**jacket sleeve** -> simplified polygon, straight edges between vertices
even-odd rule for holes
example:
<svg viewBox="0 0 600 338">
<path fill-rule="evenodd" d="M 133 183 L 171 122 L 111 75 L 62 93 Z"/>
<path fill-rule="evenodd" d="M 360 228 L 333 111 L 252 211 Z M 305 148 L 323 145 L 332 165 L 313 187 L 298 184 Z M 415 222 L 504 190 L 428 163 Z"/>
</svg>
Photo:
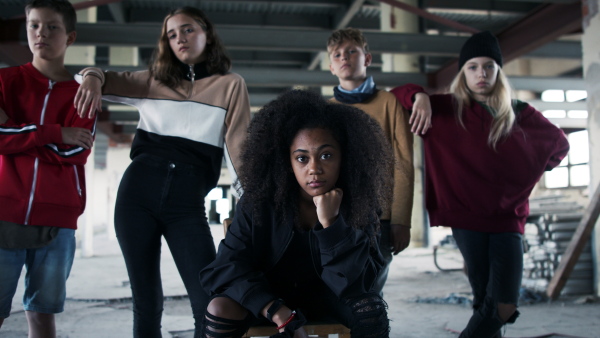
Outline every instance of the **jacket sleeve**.
<svg viewBox="0 0 600 338">
<path fill-rule="evenodd" d="M 34 123 L 16 123 L 13 118 L 18 112 L 6 110 L 3 91 L 0 89 L 0 109 L 9 119 L 0 125 L 0 155 L 6 155 L 23 153 L 28 150 L 43 146 L 49 143 L 62 142 L 61 126 L 58 124 L 51 124 L 41 125 Z M 0 88 L 2 88 L 3 83 L 0 81 Z"/>
<path fill-rule="evenodd" d="M 43 161 L 54 164 L 65 164 L 84 165 L 87 161 L 88 156 L 91 152 L 91 148 L 87 149 L 79 146 L 63 144 L 62 141 L 62 133 L 60 142 L 48 143 L 42 146 L 29 149 L 24 153 L 38 158 Z M 84 128 L 90 130 L 95 139 L 96 127 L 96 122 L 97 118 L 92 119 L 84 118 L 80 118 L 77 114 L 73 114 L 70 120 L 65 122 L 65 127 L 75 127 Z"/>
<path fill-rule="evenodd" d="M 415 84 L 407 84 L 393 88 L 390 92 L 395 95 L 398 101 L 402 106 L 405 110 L 412 111 L 414 100 L 414 96 L 418 93 L 426 93 L 424 89 L 420 86 Z"/>
<path fill-rule="evenodd" d="M 541 144 L 546 145 L 543 150 L 538 152 L 539 156 L 544 156 L 541 160 L 545 161 L 545 171 L 549 171 L 558 166 L 567 154 L 570 148 L 568 140 L 564 132 L 552 123 L 540 112 L 528 104 L 527 106 L 518 116 L 523 118 L 518 123 L 525 123 L 529 125 L 529 130 L 534 131 L 536 139 L 540 140 Z"/>
<path fill-rule="evenodd" d="M 240 165 L 240 160 L 242 144 L 247 135 L 247 130 L 251 117 L 249 100 L 247 88 L 244 80 L 240 77 L 239 81 L 237 81 L 231 95 L 230 102 L 225 120 L 226 130 L 224 144 L 224 152 L 226 163 L 232 179 L 233 185 L 233 191 L 237 193 L 239 199 L 243 194 L 243 190 L 240 183 L 237 179 L 237 170 Z"/>
<path fill-rule="evenodd" d="M 557 139 L 555 145 L 554 150 L 551 154 L 548 162 L 545 169 L 547 171 L 551 170 L 560 164 L 569 151 L 570 150 L 570 146 L 567 138 L 562 130 L 560 130 L 560 134 L 557 135 Z"/>
<path fill-rule="evenodd" d="M 54 123 L 41 125 L 33 123 L 25 123 L 17 124 L 10 118 L 13 112 L 6 112 L 10 119 L 0 126 L 0 155 L 19 154 L 26 154 L 38 158 L 43 161 L 55 164 L 85 164 L 88 154 L 89 156 L 90 150 L 77 146 L 62 144 L 62 133 L 61 129 L 63 125 Z M 74 127 L 89 128 L 94 134 L 95 130 L 95 120 L 82 119 L 73 113 L 70 121 L 64 121 L 64 127 Z"/>
<path fill-rule="evenodd" d="M 60 143 L 62 140 L 61 126 L 58 124 L 52 124 L 40 125 L 33 123 L 28 123 L 16 124 L 10 117 L 12 113 L 6 112 L 10 119 L 0 126 L 0 154 L 5 155 L 23 153 L 34 148 L 43 146 L 50 143 Z"/>
<path fill-rule="evenodd" d="M 118 72 L 110 71 L 102 72 L 101 68 L 89 67 L 81 70 L 74 78 L 81 84 L 88 71 L 100 75 L 102 83 L 102 90 L 103 100 L 121 103 L 137 107 L 140 102 L 140 98 L 147 98 L 150 88 L 150 75 L 148 70 L 132 72 Z"/>
<path fill-rule="evenodd" d="M 413 135 L 410 130 L 409 119 L 409 115 L 406 110 L 402 108 L 398 102 L 394 102 L 391 107 L 394 111 L 394 124 L 392 145 L 394 156 L 394 178 L 393 197 L 391 209 L 391 216 L 390 220 L 391 224 L 398 224 L 406 226 L 411 226 L 412 209 L 413 205 L 414 185 L 413 145 Z"/>
<path fill-rule="evenodd" d="M 346 298 L 363 294 L 372 291 L 376 279 L 383 265 L 383 258 L 379 250 L 378 245 L 374 245 L 371 240 L 374 229 L 370 226 L 364 230 L 357 230 L 346 224 L 343 216 L 339 215 L 336 221 L 330 227 L 323 229 L 320 224 L 315 227 L 314 233 L 318 240 L 322 270 L 321 278 L 338 297 Z"/>
<path fill-rule="evenodd" d="M 219 245 L 216 259 L 200 272 L 200 280 L 203 287 L 209 295 L 222 294 L 231 298 L 253 313 L 256 317 L 260 319 L 262 309 L 270 301 L 276 298 L 274 294 L 270 292 L 268 283 L 265 275 L 253 261 L 254 253 L 252 234 L 252 214 L 242 199 L 238 204 L 234 219 L 228 230 L 226 235 Z"/>
</svg>

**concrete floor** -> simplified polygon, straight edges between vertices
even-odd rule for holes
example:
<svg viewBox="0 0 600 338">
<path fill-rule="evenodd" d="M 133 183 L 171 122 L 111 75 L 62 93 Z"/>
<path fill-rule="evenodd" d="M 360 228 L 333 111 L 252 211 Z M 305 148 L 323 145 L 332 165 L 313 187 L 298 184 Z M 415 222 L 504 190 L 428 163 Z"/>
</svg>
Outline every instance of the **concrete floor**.
<svg viewBox="0 0 600 338">
<path fill-rule="evenodd" d="M 95 256 L 91 258 L 76 258 L 68 283 L 67 300 L 64 313 L 57 315 L 57 333 L 59 338 L 110 338 L 131 337 L 132 311 L 131 297 L 125 266 L 116 241 L 108 239 L 104 233 L 95 237 L 94 250 Z M 464 305 L 416 303 L 416 299 L 446 297 L 451 293 L 469 293 L 468 281 L 462 272 L 442 272 L 435 267 L 431 249 L 408 249 L 394 259 L 383 295 L 389 306 L 389 317 L 391 321 L 391 337 L 457 337 L 456 333 L 465 326 L 471 313 L 470 307 Z M 570 297 L 551 302 L 544 302 L 531 305 L 520 305 L 521 316 L 516 324 L 506 327 L 505 337 L 600 337 L 600 304 L 598 300 L 582 304 L 582 297 Z M 167 298 L 163 318 L 163 337 L 192 337 L 193 323 L 189 303 L 185 295 L 185 290 L 167 249 L 163 254 L 162 266 L 164 291 Z M 21 304 L 22 284 L 13 301 L 13 311 L 0 330 L 0 338 L 27 337 L 27 324 Z M 438 261 L 443 268 L 461 268 L 462 262 L 459 253 L 453 249 L 439 252 Z M 212 230 L 217 241 L 222 236 L 222 227 L 216 224 Z"/>
</svg>

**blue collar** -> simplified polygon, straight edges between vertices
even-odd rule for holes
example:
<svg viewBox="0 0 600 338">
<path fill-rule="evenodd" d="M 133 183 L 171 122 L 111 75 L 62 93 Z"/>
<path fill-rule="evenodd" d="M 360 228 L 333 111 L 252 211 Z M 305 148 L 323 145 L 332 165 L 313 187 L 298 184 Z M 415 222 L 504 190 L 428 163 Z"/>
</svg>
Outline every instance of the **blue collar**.
<svg viewBox="0 0 600 338">
<path fill-rule="evenodd" d="M 343 93 L 350 94 L 360 93 L 365 94 L 372 94 L 375 89 L 375 84 L 372 76 L 369 76 L 360 86 L 350 91 L 343 89 L 340 84 L 336 87 Z"/>
</svg>

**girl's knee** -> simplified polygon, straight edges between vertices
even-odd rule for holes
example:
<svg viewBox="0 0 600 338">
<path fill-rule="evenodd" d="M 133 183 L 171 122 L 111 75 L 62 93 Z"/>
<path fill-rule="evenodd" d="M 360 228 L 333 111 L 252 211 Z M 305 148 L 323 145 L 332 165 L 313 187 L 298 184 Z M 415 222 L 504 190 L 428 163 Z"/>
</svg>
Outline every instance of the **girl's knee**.
<svg viewBox="0 0 600 338">
<path fill-rule="evenodd" d="M 201 334 L 202 337 L 210 337 L 219 338 L 238 337 L 242 336 L 247 330 L 249 326 L 251 317 L 248 311 L 238 303 L 227 297 L 216 297 L 211 300 L 208 306 L 202 323 Z"/>
<path fill-rule="evenodd" d="M 235 301 L 229 298 L 225 297 L 214 297 L 210 302 L 207 307 L 207 312 L 214 316 L 228 319 L 237 320 L 242 320 L 246 318 L 248 314 L 248 311 Z"/>
<path fill-rule="evenodd" d="M 504 323 L 514 323 L 519 314 L 517 310 L 517 306 L 514 304 L 502 303 L 498 303 L 498 316 L 500 320 Z"/>
</svg>

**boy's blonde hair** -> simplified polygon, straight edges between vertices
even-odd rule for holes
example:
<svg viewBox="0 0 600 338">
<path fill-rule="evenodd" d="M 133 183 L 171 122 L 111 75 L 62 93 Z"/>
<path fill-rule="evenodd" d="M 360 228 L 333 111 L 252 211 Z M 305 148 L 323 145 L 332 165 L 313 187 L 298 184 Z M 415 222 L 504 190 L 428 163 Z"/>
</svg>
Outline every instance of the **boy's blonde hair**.
<svg viewBox="0 0 600 338">
<path fill-rule="evenodd" d="M 364 53 L 367 54 L 369 53 L 369 49 L 368 45 L 367 40 L 359 29 L 351 28 L 350 27 L 336 30 L 328 37 L 327 48 L 328 53 L 329 53 L 344 42 L 349 41 L 354 43 L 358 46 L 362 48 Z"/>
</svg>

